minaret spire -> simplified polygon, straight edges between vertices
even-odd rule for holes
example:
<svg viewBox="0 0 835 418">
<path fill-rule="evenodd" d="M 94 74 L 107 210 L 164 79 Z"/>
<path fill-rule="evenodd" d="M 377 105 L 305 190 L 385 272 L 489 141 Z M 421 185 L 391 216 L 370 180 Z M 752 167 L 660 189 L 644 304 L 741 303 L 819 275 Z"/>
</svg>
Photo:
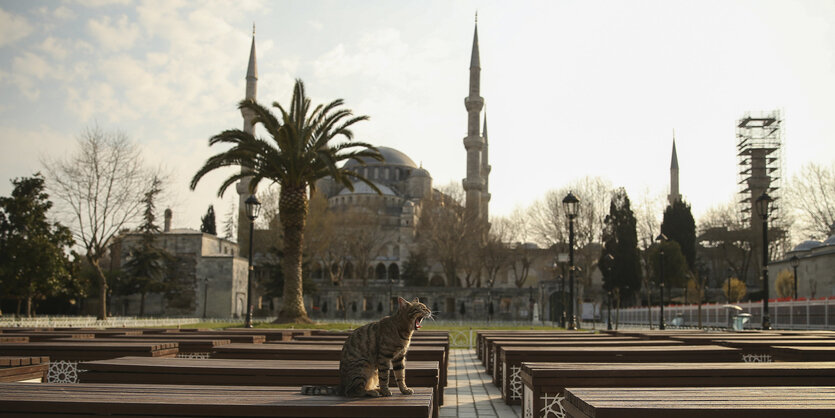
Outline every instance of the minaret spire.
<svg viewBox="0 0 835 418">
<path fill-rule="evenodd" d="M 683 199 L 679 192 L 679 168 L 675 140 L 675 132 L 673 129 L 673 137 L 672 152 L 670 170 L 670 193 L 668 196 L 669 205 L 671 206 L 678 200 Z"/>
<path fill-rule="evenodd" d="M 238 217 L 237 240 L 240 254 L 246 254 L 248 250 L 249 234 L 249 228 L 246 227 L 249 221 L 246 216 L 245 207 L 245 201 L 252 193 L 249 189 L 251 177 L 247 177 L 240 180 L 236 185 L 236 190 L 239 195 L 238 210 Z M 255 25 L 253 22 L 253 32 L 250 53 L 246 75 L 245 100 L 257 101 L 257 69 L 255 39 Z M 248 133 L 254 136 L 254 127 L 253 122 L 255 115 L 253 112 L 247 109 L 241 109 L 243 120 L 243 131 Z M 241 173 L 249 172 L 247 168 L 241 166 Z"/>
<path fill-rule="evenodd" d="M 482 159 L 485 146 L 480 127 L 480 113 L 484 105 L 484 100 L 480 95 L 480 64 L 478 44 L 477 23 L 474 32 L 470 66 L 469 93 L 465 100 L 465 107 L 468 113 L 467 134 L 463 141 L 467 154 L 466 177 L 462 182 L 466 195 L 465 205 L 468 213 L 475 218 L 483 218 L 483 195 L 486 191 L 485 180 L 482 176 L 484 169 Z"/>
</svg>

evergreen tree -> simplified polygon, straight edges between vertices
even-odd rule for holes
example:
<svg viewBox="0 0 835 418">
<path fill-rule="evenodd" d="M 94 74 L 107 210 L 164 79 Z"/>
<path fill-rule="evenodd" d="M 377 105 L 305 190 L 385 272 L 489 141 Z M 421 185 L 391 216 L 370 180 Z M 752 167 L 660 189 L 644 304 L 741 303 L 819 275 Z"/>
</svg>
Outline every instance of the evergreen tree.
<svg viewBox="0 0 835 418">
<path fill-rule="evenodd" d="M 212 204 L 208 208 L 207 213 L 201 219 L 201 232 L 207 233 L 213 235 L 217 235 L 215 213 Z"/>
<path fill-rule="evenodd" d="M 690 276 L 685 257 L 682 253 L 681 248 L 677 242 L 672 240 L 668 240 L 655 244 L 648 249 L 651 274 L 651 279 L 655 281 L 656 285 L 664 283 L 667 289 L 672 290 L 672 287 L 684 287 Z M 663 267 L 662 262 L 661 250 L 663 250 Z"/>
<path fill-rule="evenodd" d="M 34 315 L 34 300 L 67 293 L 73 289 L 72 280 L 73 264 L 68 257 L 70 248 L 75 244 L 71 231 L 59 223 L 50 224 L 47 219 L 47 213 L 53 205 L 45 191 L 45 180 L 39 172 L 32 177 L 12 180 L 14 187 L 11 197 L 0 197 L 0 289 L 3 294 L 17 299 L 18 303 L 17 314 L 20 314 L 21 302 L 26 300 L 26 316 Z"/>
<path fill-rule="evenodd" d="M 681 251 L 685 258 L 687 267 L 690 271 L 694 271 L 696 244 L 696 228 L 690 205 L 681 200 L 677 200 L 671 205 L 667 206 L 663 216 L 663 221 L 661 227 L 661 232 L 671 240 L 679 244 Z"/>
<path fill-rule="evenodd" d="M 152 181 L 152 186 L 141 201 L 145 207 L 143 214 L 143 222 L 138 229 L 141 234 L 140 243 L 129 251 L 129 258 L 124 267 L 126 275 L 125 280 L 122 284 L 122 291 L 128 294 L 137 293 L 141 294 L 140 316 L 144 315 L 146 294 L 150 292 L 161 292 L 165 290 L 165 277 L 167 269 L 167 262 L 172 261 L 173 257 L 165 250 L 156 246 L 156 238 L 161 229 L 155 224 L 154 206 L 154 200 L 161 191 L 161 181 L 155 177 Z"/>
<path fill-rule="evenodd" d="M 604 287 L 608 292 L 614 289 L 623 290 L 628 288 L 632 291 L 639 289 L 642 278 L 640 262 L 640 255 L 637 243 L 636 220 L 628 197 L 623 187 L 613 191 L 609 212 L 604 221 L 603 248 L 598 264 L 603 275 Z M 619 294 L 626 294 L 622 290 Z"/>
</svg>

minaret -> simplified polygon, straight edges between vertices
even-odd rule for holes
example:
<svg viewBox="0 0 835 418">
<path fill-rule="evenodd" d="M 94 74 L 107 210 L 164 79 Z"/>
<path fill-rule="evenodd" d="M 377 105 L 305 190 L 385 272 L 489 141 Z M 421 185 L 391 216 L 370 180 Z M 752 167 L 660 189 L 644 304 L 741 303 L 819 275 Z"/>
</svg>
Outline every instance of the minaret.
<svg viewBox="0 0 835 418">
<path fill-rule="evenodd" d="M 481 213 L 484 220 L 489 222 L 489 203 L 491 196 L 489 192 L 489 175 L 492 167 L 489 164 L 488 152 L 489 146 L 487 125 L 486 108 L 483 123 L 483 133 L 484 145 L 481 158 L 482 167 L 481 176 L 484 181 L 484 186 L 481 199 L 481 204 L 482 206 Z"/>
<path fill-rule="evenodd" d="M 480 134 L 479 120 L 480 112 L 483 107 L 484 101 L 480 94 L 480 66 L 477 31 L 477 14 L 472 49 L 470 68 L 469 94 L 465 99 L 465 107 L 468 113 L 468 126 L 467 135 L 463 141 L 467 154 L 466 178 L 462 182 L 466 195 L 465 205 L 469 214 L 477 218 L 482 218 L 482 194 L 485 190 L 485 182 L 481 175 L 483 168 L 481 159 L 484 146 L 484 140 Z"/>
<path fill-rule="evenodd" d="M 238 215 L 237 241 L 239 248 L 239 254 L 248 254 L 249 234 L 248 224 L 250 221 L 246 215 L 245 201 L 251 194 L 249 188 L 250 178 L 244 178 L 237 183 L 236 189 L 239 196 Z M 255 26 L 253 23 L 253 33 L 249 61 L 246 76 L 246 81 L 245 100 L 256 100 L 257 86 L 257 71 L 255 41 Z M 254 134 L 254 127 L 252 122 L 255 116 L 251 111 L 243 109 L 241 111 L 243 119 L 243 130 L 250 134 Z M 241 167 L 242 173 L 247 172 L 247 168 Z"/>
<path fill-rule="evenodd" d="M 679 192 L 679 168 L 677 159 L 677 155 L 675 143 L 675 135 L 673 130 L 673 141 L 671 162 L 670 171 L 670 193 L 668 196 L 668 202 L 671 207 L 677 200 L 683 199 Z"/>
</svg>

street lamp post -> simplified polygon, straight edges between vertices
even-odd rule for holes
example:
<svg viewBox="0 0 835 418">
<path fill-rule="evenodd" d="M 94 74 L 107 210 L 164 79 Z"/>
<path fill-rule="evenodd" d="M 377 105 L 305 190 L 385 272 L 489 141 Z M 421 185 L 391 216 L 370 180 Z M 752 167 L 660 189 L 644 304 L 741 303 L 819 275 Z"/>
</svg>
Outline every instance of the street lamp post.
<svg viewBox="0 0 835 418">
<path fill-rule="evenodd" d="M 612 293 L 610 289 L 607 293 L 607 330 L 612 330 L 611 319 L 611 301 Z M 614 280 L 611 276 L 612 266 L 614 258 L 611 254 L 607 254 L 606 258 L 608 261 L 607 266 L 608 278 L 610 283 Z"/>
<path fill-rule="evenodd" d="M 569 323 L 566 329 L 576 330 L 577 326 L 575 313 L 574 272 L 574 219 L 577 215 L 579 207 L 579 199 L 570 191 L 562 201 L 565 213 L 569 221 L 569 279 L 570 295 L 571 299 L 569 305 Z"/>
<path fill-rule="evenodd" d="M 768 229 L 769 205 L 773 199 L 764 191 L 755 201 L 757 211 L 762 219 L 762 271 L 764 295 L 763 300 L 763 307 L 762 326 L 763 330 L 771 329 L 768 305 L 769 295 L 768 272 L 767 268 L 768 264 Z"/>
<path fill-rule="evenodd" d="M 253 309 L 252 300 L 252 285 L 253 263 L 253 247 L 254 221 L 259 215 L 261 204 L 254 195 L 250 195 L 245 202 L 247 216 L 250 220 L 249 243 L 248 278 L 247 276 L 247 313 L 244 326 L 247 328 L 252 328 L 252 313 Z"/>
<path fill-rule="evenodd" d="M 798 279 L 797 270 L 800 261 L 797 255 L 793 255 L 790 259 L 790 264 L 793 268 L 794 279 L 793 288 L 793 298 L 796 299 L 798 298 L 798 293 L 797 289 L 798 285 Z"/>
<path fill-rule="evenodd" d="M 664 279 L 664 254 L 663 243 L 669 240 L 662 232 L 656 239 L 660 243 L 659 256 L 660 266 L 659 277 L 660 299 L 660 307 L 659 330 L 665 330 L 666 328 L 664 313 L 664 290 L 665 286 Z"/>
</svg>

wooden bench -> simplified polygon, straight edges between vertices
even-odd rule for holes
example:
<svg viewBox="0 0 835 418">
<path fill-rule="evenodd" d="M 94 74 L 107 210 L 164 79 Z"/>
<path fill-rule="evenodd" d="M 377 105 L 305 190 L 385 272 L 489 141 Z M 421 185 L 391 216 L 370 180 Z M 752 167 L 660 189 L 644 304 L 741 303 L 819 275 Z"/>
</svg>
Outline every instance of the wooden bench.
<svg viewBox="0 0 835 418">
<path fill-rule="evenodd" d="M 32 385 L 9 383 L 1 383 L 0 388 L 0 416 L 94 416 L 215 417 L 341 417 L 389 417 L 428 418 L 432 411 L 432 390 L 428 388 L 415 388 L 415 394 L 407 396 L 397 393 L 390 397 L 372 398 L 353 398 L 326 396 L 305 396 L 300 394 L 299 388 L 222 386 L 118 384 L 46 384 Z"/>
<path fill-rule="evenodd" d="M 410 343 L 410 349 L 414 347 L 439 346 L 444 348 L 444 361 L 441 365 L 446 372 L 449 369 L 449 340 L 442 337 L 426 337 L 424 338 L 413 338 Z M 294 337 L 294 340 L 290 341 L 270 342 L 271 343 L 279 343 L 283 344 L 287 343 L 294 344 L 335 344 L 342 345 L 347 337 L 341 339 L 337 338 L 330 338 L 322 340 L 314 339 L 321 336 L 310 336 L 308 337 Z M 448 382 L 443 380 L 441 385 L 446 386 Z M 445 371 L 444 376 L 444 380 L 448 377 Z"/>
<path fill-rule="evenodd" d="M 41 381 L 46 381 L 49 363 L 49 357 L 43 356 L 28 357 L 8 356 L 0 356 L 0 382 Z"/>
<path fill-rule="evenodd" d="M 177 358 L 193 358 L 208 359 L 215 347 L 226 345 L 232 342 L 228 339 L 209 339 L 209 337 L 201 338 L 192 338 L 192 336 L 186 336 L 180 337 L 173 335 L 168 336 L 159 336 L 155 338 L 143 338 L 153 336 L 127 337 L 101 338 L 94 339 L 98 342 L 129 343 L 176 343 L 178 347 Z M 58 339 L 53 341 L 59 342 L 63 340 Z"/>
<path fill-rule="evenodd" d="M 488 336 L 503 336 L 513 338 L 518 336 L 519 337 L 528 335 L 533 336 L 587 336 L 598 335 L 591 331 L 568 331 L 546 330 L 478 330 L 476 333 L 476 340 L 475 349 L 478 357 L 486 366 L 486 359 L 483 358 L 484 352 L 483 339 Z"/>
<path fill-rule="evenodd" d="M 89 333 L 77 333 L 55 332 L 21 332 L 17 333 L 3 334 L 5 335 L 19 337 L 27 337 L 29 342 L 43 342 L 52 341 L 56 339 L 67 339 L 67 338 L 83 340 L 92 340 L 95 338 L 95 334 Z"/>
<path fill-rule="evenodd" d="M 502 396 L 506 403 L 511 405 L 520 404 L 522 399 L 521 362 L 560 362 L 583 363 L 607 362 L 654 363 L 660 362 L 667 363 L 682 362 L 686 363 L 701 362 L 742 362 L 742 357 L 738 349 L 718 346 L 632 346 L 604 347 L 516 347 L 500 347 L 503 373 L 501 383 Z"/>
<path fill-rule="evenodd" d="M 26 336 L 8 336 L 0 335 L 0 343 L 28 343 L 30 339 Z"/>
<path fill-rule="evenodd" d="M 617 343 L 622 343 L 642 345 L 678 345 L 682 343 L 665 341 L 661 342 L 646 340 L 640 340 L 636 338 L 627 337 L 587 338 L 576 337 L 553 339 L 547 337 L 530 339 L 528 338 L 513 339 L 507 338 L 493 338 L 489 337 L 484 340 L 486 351 L 487 364 L 484 366 L 487 373 L 495 378 L 496 371 L 495 367 L 498 362 L 497 347 L 510 345 L 518 347 L 559 346 L 567 346 L 580 347 L 586 345 L 595 345 L 600 344 L 609 345 Z M 501 373 L 500 369 L 497 373 Z"/>
<path fill-rule="evenodd" d="M 603 334 L 581 334 L 579 335 L 541 335 L 537 336 L 533 335 L 509 336 L 507 335 L 487 335 L 482 338 L 480 348 L 483 352 L 480 356 L 484 358 L 482 362 L 489 369 L 491 366 L 493 351 L 493 346 L 496 341 L 594 341 L 598 340 L 613 341 L 636 341 L 640 339 L 633 337 L 626 337 L 610 336 Z"/>
<path fill-rule="evenodd" d="M 523 415 L 527 417 L 542 418 L 561 415 L 564 411 L 563 400 L 565 387 L 603 388 L 610 387 L 705 387 L 728 386 L 820 386 L 835 385 L 835 362 L 801 363 L 535 363 L 523 362 L 521 376 L 523 387 Z"/>
<path fill-rule="evenodd" d="M 502 382 L 504 379 L 505 368 L 502 362 L 502 354 L 505 347 L 513 347 L 517 349 L 526 348 L 548 348 L 554 350 L 559 350 L 564 348 L 585 347 L 611 348 L 624 347 L 660 346 L 664 347 L 683 346 L 685 345 L 679 341 L 656 340 L 631 340 L 619 341 L 597 340 L 592 341 L 588 340 L 578 340 L 580 341 L 541 342 L 499 341 L 495 341 L 493 345 L 494 354 L 492 356 L 494 360 L 490 372 L 494 383 L 502 389 Z"/>
<path fill-rule="evenodd" d="M 124 383 L 196 385 L 286 386 L 317 385 L 335 386 L 339 384 L 339 361 L 258 360 L 238 359 L 211 359 L 203 360 L 171 358 L 123 357 L 116 359 L 95 361 L 80 363 L 79 368 L 84 370 L 78 375 L 81 383 Z M 428 387 L 433 389 L 433 416 L 437 417 L 441 400 L 441 388 L 439 384 L 439 366 L 437 362 L 408 361 L 407 365 L 406 380 L 409 387 Z M 398 392 L 396 381 L 392 373 L 389 380 L 394 392 Z"/>
<path fill-rule="evenodd" d="M 811 347 L 835 347 L 835 339 L 828 339 L 792 340 L 779 339 L 775 340 L 769 339 L 758 339 L 750 340 L 743 339 L 739 340 L 717 340 L 716 344 L 740 349 L 743 353 L 743 356 L 747 357 L 745 361 L 761 361 L 766 362 L 773 361 L 774 356 L 773 347 L 778 346 Z M 834 355 L 832 360 L 835 360 Z"/>
<path fill-rule="evenodd" d="M 703 388 L 567 388 L 565 401 L 566 417 L 573 418 L 693 418 L 709 417 L 714 418 L 819 418 L 835 416 L 835 387 L 719 387 Z"/>
<path fill-rule="evenodd" d="M 771 351 L 774 361 L 790 361 L 795 362 L 800 361 L 804 362 L 811 361 L 835 361 L 835 347 L 831 347 L 825 346 L 821 347 L 809 346 L 772 346 Z"/>
<path fill-rule="evenodd" d="M 146 339 L 151 340 L 163 338 L 171 338 L 175 339 L 180 338 L 205 339 L 217 339 L 215 340 L 227 339 L 235 343 L 263 344 L 266 340 L 266 336 L 258 334 L 225 333 L 221 332 L 196 332 L 192 333 L 168 333 L 149 335 L 127 336 L 119 336 L 114 338 L 137 339 Z"/>
<path fill-rule="evenodd" d="M 326 360 L 339 361 L 341 354 L 342 346 L 337 344 L 233 344 L 217 347 L 213 350 L 212 358 L 231 358 L 287 360 Z M 441 365 L 446 364 L 445 352 L 443 347 L 435 346 L 418 346 L 409 348 L 406 356 L 407 362 L 412 361 L 435 361 Z M 447 371 L 445 367 L 440 367 L 440 374 L 441 386 L 446 386 L 447 378 Z"/>
<path fill-rule="evenodd" d="M 23 356 L 27 357 L 46 356 L 50 358 L 49 369 L 47 380 L 51 382 L 58 382 L 73 383 L 77 382 L 77 365 L 79 361 L 110 359 L 125 356 L 160 357 L 174 357 L 178 352 L 178 343 L 160 343 L 156 342 L 138 343 L 120 343 L 79 340 L 78 342 L 44 342 L 20 344 L 13 343 L 7 344 L 0 344 L 0 356 Z"/>
</svg>

